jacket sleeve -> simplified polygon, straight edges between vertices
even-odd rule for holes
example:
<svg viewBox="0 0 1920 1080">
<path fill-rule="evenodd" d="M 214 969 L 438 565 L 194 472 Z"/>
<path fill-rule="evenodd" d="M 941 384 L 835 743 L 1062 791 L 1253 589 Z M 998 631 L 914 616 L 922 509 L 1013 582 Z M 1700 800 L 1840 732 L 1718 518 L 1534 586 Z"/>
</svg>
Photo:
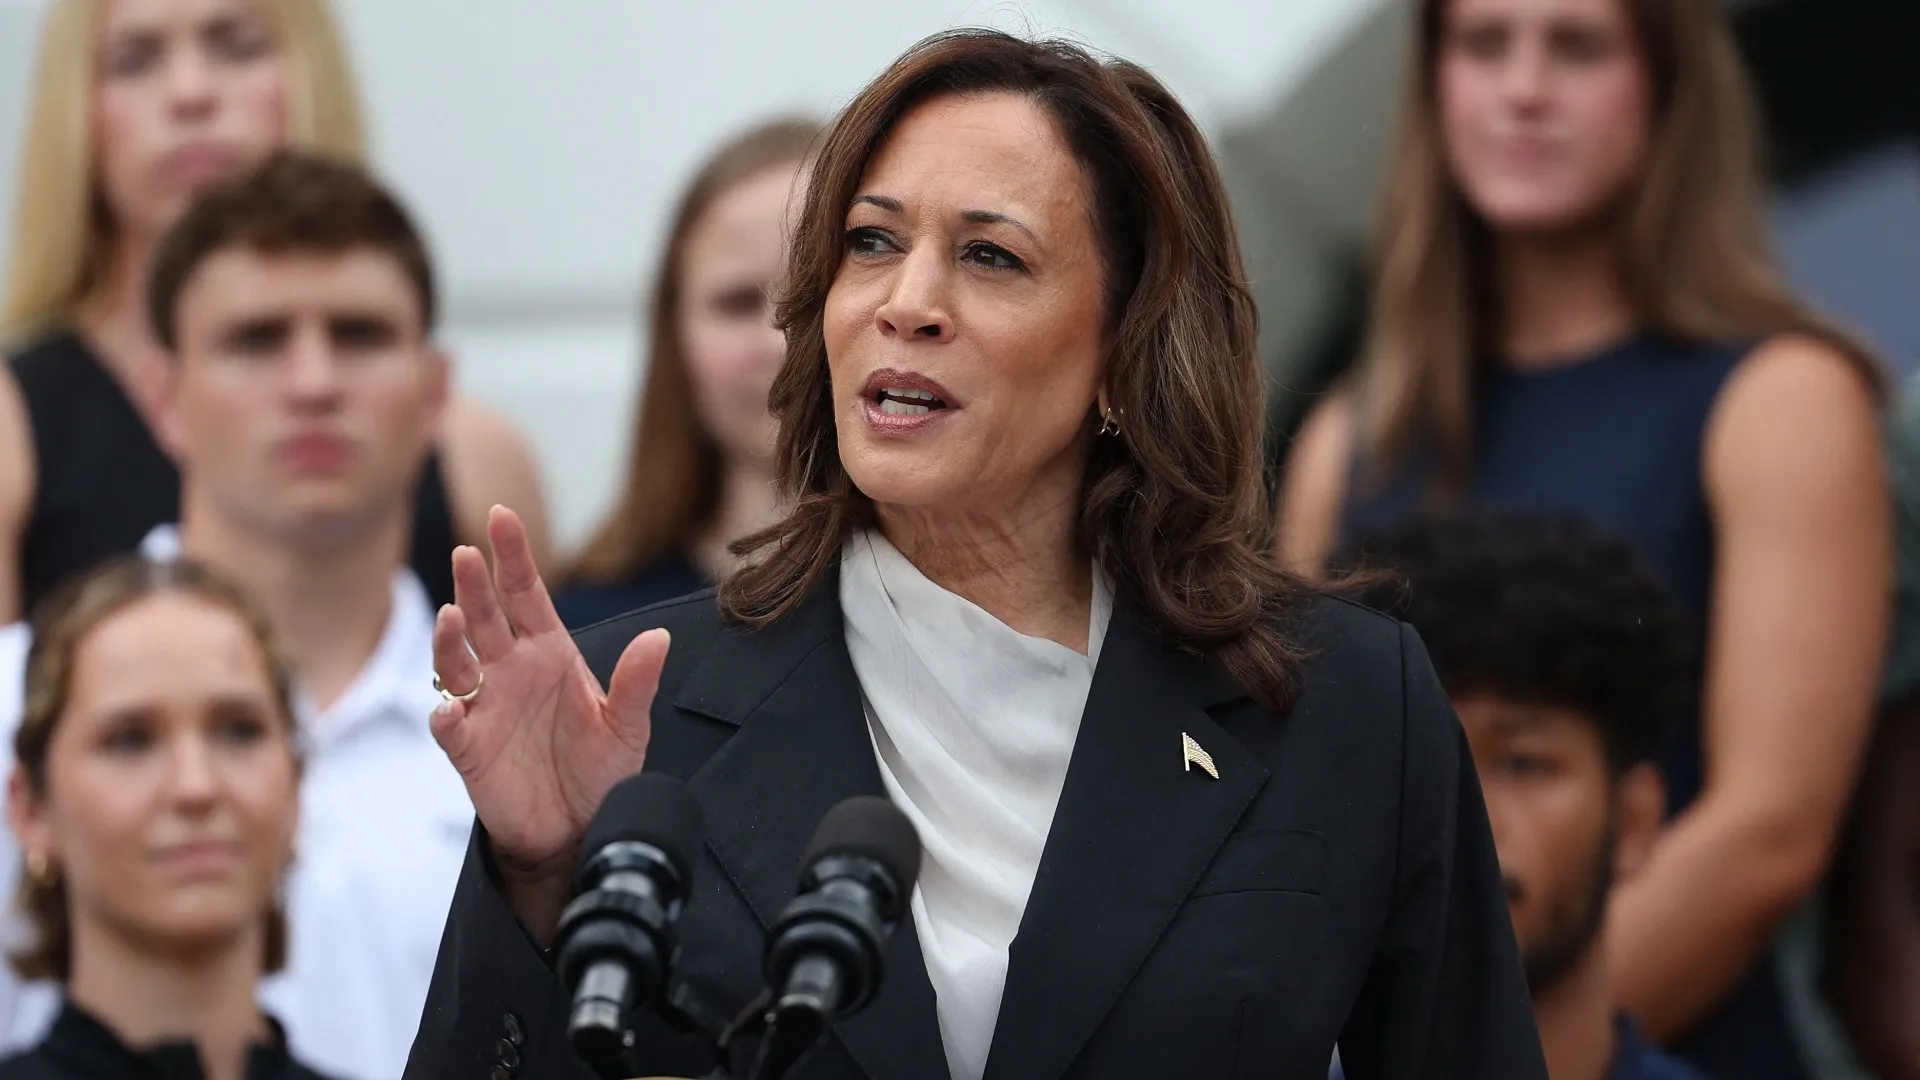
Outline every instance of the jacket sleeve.
<svg viewBox="0 0 1920 1080">
<path fill-rule="evenodd" d="M 505 1075 L 573 1080 L 596 1080 L 594 1073 L 573 1054 L 566 1040 L 567 1006 L 560 984 L 538 946 L 517 920 L 490 874 L 484 829 L 476 822 L 448 917 L 422 1017 L 404 1075 L 407 1080 L 432 1080 L 485 1077 L 504 1067 Z"/>
<path fill-rule="evenodd" d="M 501 1076 L 547 1080 L 598 1080 L 594 1071 L 573 1052 L 566 1035 L 570 998 L 544 954 L 508 906 L 494 878 L 484 828 L 476 821 L 449 913 L 422 1015 L 404 1074 L 404 1080 L 471 1080 L 476 1077 Z M 704 1077 L 714 1064 L 714 1055 L 701 1038 L 677 1033 L 650 1013 L 634 1015 L 634 1072 L 645 1075 Z"/>
<path fill-rule="evenodd" d="M 1402 720 L 1399 839 L 1394 897 L 1364 986 L 1340 1039 L 1340 1054 L 1347 1080 L 1546 1080 L 1547 1075 L 1513 933 L 1487 815 L 1464 735 L 1416 633 L 1401 627 Z"/>
</svg>

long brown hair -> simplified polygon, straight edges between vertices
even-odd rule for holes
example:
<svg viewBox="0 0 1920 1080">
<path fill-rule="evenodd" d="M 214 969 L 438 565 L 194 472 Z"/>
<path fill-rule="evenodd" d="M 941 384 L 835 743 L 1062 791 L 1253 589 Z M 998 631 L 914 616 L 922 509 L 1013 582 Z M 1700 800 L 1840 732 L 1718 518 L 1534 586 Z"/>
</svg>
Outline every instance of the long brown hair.
<svg viewBox="0 0 1920 1080">
<path fill-rule="evenodd" d="M 1823 338 L 1856 362 L 1877 391 L 1885 389 L 1879 364 L 1867 349 L 1813 314 L 1788 290 L 1765 241 L 1758 128 L 1750 88 L 1719 0 L 1616 0 L 1625 5 L 1651 80 L 1653 116 L 1649 151 L 1614 220 L 1626 292 L 1642 329 L 1666 337 L 1695 342 L 1752 340 L 1795 331 Z M 1476 364 L 1496 350 L 1499 314 L 1492 284 L 1492 236 L 1472 211 L 1446 165 L 1436 77 L 1448 0 L 1422 0 L 1378 228 L 1371 317 L 1365 349 L 1363 428 L 1366 447 L 1377 463 L 1389 463 L 1421 444 L 1435 451 L 1443 488 L 1463 483 L 1473 457 L 1473 383 Z"/>
<path fill-rule="evenodd" d="M 959 30 L 936 35 L 913 47 L 855 97 L 833 124 L 811 171 L 805 208 L 792 241 L 787 287 L 775 320 L 788 336 L 788 356 L 770 397 L 781 426 L 776 464 L 792 508 L 784 521 L 734 546 L 737 553 L 757 557 L 723 583 L 719 600 L 730 618 L 757 627 L 793 609 L 837 559 L 848 529 L 873 521 L 872 503 L 852 485 L 839 457 L 822 325 L 826 298 L 842 261 L 845 214 L 871 159 L 900 118 L 921 101 L 948 94 L 1010 92 L 1024 95 L 1053 118 L 1091 182 L 1093 225 L 1103 247 L 1110 354 L 1106 387 L 1126 419 L 1120 437 L 1096 439 L 1081 502 L 1079 535 L 1151 628 L 1188 650 L 1215 654 L 1260 703 L 1280 712 L 1293 700 L 1297 656 L 1278 623 L 1304 587 L 1264 558 L 1271 531 L 1261 460 L 1263 387 L 1256 347 L 1256 318 L 1224 189 L 1210 151 L 1192 119 L 1160 81 L 1133 63 L 1098 58 L 1071 42 L 1028 41 L 990 30 Z"/>
<path fill-rule="evenodd" d="M 655 272 L 649 306 L 647 368 L 624 487 L 619 500 L 567 576 L 574 580 L 613 581 L 686 546 L 709 524 L 716 509 L 722 462 L 719 446 L 701 424 L 695 403 L 679 313 L 685 252 L 690 235 L 716 201 L 735 186 L 776 165 L 803 162 L 820 133 L 819 124 L 804 119 L 784 118 L 766 122 L 733 138 L 714 152 L 692 179 L 674 212 L 668 238 Z"/>
<path fill-rule="evenodd" d="M 15 761 L 35 799 L 47 797 L 47 761 L 54 734 L 71 695 L 73 671 L 79 649 L 90 632 L 116 614 L 147 598 L 163 594 L 185 594 L 231 613 L 244 624 L 265 655 L 281 720 L 290 736 L 294 729 L 292 672 L 263 613 L 240 588 L 197 563 L 181 560 L 156 561 L 130 554 L 108 562 L 61 587 L 36 609 L 26 668 L 24 713 L 14 739 Z M 30 869 L 21 875 L 16 900 L 35 930 L 32 946 L 7 958 L 21 978 L 66 980 L 71 975 L 72 927 L 64 878 L 55 872 L 36 877 Z M 264 972 L 277 972 L 286 962 L 287 928 L 284 913 L 275 902 L 265 914 Z"/>
</svg>

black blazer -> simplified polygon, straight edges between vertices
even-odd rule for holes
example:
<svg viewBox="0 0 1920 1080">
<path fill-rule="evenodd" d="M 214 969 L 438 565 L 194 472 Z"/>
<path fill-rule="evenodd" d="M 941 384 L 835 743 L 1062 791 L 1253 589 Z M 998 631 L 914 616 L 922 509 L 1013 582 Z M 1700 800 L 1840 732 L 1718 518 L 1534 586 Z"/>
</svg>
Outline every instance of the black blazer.
<svg viewBox="0 0 1920 1080">
<path fill-rule="evenodd" d="M 1314 598 L 1290 630 L 1309 649 L 1300 701 L 1286 717 L 1263 710 L 1215 663 L 1168 647 L 1117 602 L 1043 858 L 1016 940 L 986 1073 L 988 1080 L 1324 1078 L 1337 1040 L 1349 1080 L 1546 1080 L 1481 794 L 1456 720 L 1413 630 L 1346 601 Z M 581 630 L 576 640 L 603 683 L 626 643 L 646 628 L 668 627 L 673 639 L 656 699 L 646 767 L 686 779 L 705 810 L 708 850 L 682 921 L 679 976 L 730 1016 L 761 988 L 764 929 L 794 892 L 804 848 L 823 813 L 849 795 L 884 793 L 844 637 L 836 573 L 829 573 L 791 616 L 753 633 L 723 624 L 710 590 Z M 565 1045 L 566 993 L 495 887 L 483 837 L 476 828 L 406 1076 L 413 1078 L 590 1078 Z M 947 1080 L 933 996 L 910 919 L 895 933 L 882 990 L 866 1011 L 839 1024 L 791 1075 L 817 1080 Z M 641 1032 L 640 1073 L 701 1077 L 714 1063 L 695 1044 L 661 1026 Z M 1182 769 L 1182 733 L 1211 753 L 1220 778 Z"/>
</svg>

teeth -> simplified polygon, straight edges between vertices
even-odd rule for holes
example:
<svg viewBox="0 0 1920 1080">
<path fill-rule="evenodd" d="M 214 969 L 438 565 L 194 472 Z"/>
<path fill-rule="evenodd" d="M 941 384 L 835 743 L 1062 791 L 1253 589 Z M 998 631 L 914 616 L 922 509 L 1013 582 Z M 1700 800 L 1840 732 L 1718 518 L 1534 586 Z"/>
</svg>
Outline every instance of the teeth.
<svg viewBox="0 0 1920 1080">
<path fill-rule="evenodd" d="M 897 388 L 883 388 L 882 393 L 892 398 L 931 401 L 938 401 L 937 396 L 930 392 L 922 390 Z"/>
<path fill-rule="evenodd" d="M 879 408 L 883 413 L 897 415 L 910 415 L 926 413 L 932 411 L 932 406 L 913 404 L 894 400 L 889 396 L 882 398 L 879 404 Z"/>
</svg>

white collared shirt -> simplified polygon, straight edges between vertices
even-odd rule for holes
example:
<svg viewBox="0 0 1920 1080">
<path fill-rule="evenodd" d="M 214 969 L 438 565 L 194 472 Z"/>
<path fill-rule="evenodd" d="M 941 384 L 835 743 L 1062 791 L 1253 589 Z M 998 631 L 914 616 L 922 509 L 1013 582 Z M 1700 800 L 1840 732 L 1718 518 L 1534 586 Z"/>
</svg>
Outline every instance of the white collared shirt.
<svg viewBox="0 0 1920 1080">
<path fill-rule="evenodd" d="M 261 985 L 262 1005 L 285 1025 L 293 1055 L 308 1066 L 341 1080 L 393 1080 L 401 1076 L 423 1008 L 444 925 L 474 817 L 463 783 L 429 732 L 428 717 L 439 698 L 432 688 L 432 603 L 417 576 L 403 568 L 394 574 L 390 616 L 375 651 L 345 692 L 323 713 L 304 697 L 296 705 L 305 757 L 295 859 L 285 890 L 290 933 L 288 966 Z M 0 1053 L 26 1049 L 43 1038 L 57 1008 L 57 993 L 50 985 L 21 985 L 8 970 L 0 973 Z M 0 763 L 11 770 L 13 733 L 18 727 L 28 634 L 23 624 L 0 628 Z M 0 887 L 10 902 L 21 871 L 20 851 L 9 829 L 0 838 Z M 154 559 L 172 557 L 179 549 L 176 529 L 162 525 L 144 540 L 141 551 Z M 14 913 L 9 945 L 19 940 L 19 916 Z"/>
</svg>

